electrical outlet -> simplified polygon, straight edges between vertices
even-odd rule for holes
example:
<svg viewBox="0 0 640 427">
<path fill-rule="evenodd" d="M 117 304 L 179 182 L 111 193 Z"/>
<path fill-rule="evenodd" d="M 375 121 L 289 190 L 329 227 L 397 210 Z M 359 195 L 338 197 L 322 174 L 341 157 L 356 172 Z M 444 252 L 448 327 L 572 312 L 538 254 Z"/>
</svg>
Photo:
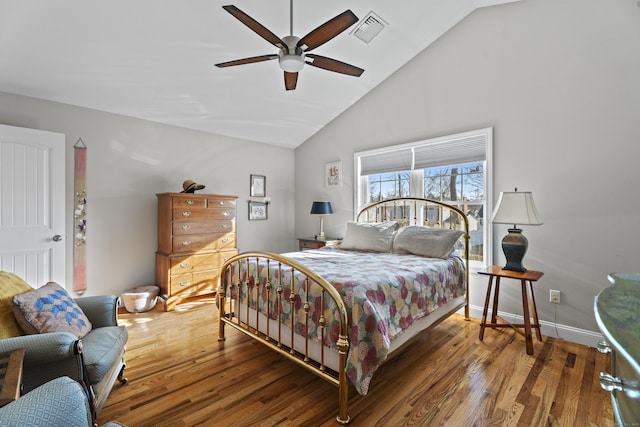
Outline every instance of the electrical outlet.
<svg viewBox="0 0 640 427">
<path fill-rule="evenodd" d="M 549 301 L 550 303 L 554 303 L 559 304 L 560 302 L 560 291 L 558 290 L 550 290 Z"/>
</svg>

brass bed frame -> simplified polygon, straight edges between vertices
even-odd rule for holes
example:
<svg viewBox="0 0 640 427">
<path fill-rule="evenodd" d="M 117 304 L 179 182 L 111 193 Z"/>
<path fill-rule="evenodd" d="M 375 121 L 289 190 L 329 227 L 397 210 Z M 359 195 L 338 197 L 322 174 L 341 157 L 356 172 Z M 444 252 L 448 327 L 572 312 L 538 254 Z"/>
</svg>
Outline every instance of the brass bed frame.
<svg viewBox="0 0 640 427">
<path fill-rule="evenodd" d="M 350 420 L 347 410 L 349 384 L 345 368 L 349 349 L 347 309 L 339 293 L 328 281 L 300 263 L 283 255 L 266 252 L 243 252 L 229 259 L 222 265 L 217 293 L 217 303 L 219 310 L 219 341 L 225 341 L 225 325 L 228 325 L 269 346 L 282 355 L 338 387 L 338 412 L 337 421 L 341 424 L 347 424 Z M 266 300 L 275 297 L 280 304 L 291 304 L 292 319 L 297 315 L 294 303 L 296 285 L 308 290 L 313 283 L 321 287 L 324 307 L 328 298 L 333 300 L 339 314 L 339 333 L 335 344 L 338 350 L 339 368 L 338 373 L 325 366 L 325 346 L 321 345 L 319 360 L 312 360 L 309 354 L 309 339 L 305 336 L 304 351 L 294 350 L 294 329 L 282 331 L 281 313 L 275 313 L 277 320 L 272 319 L 269 312 L 261 322 L 258 309 L 252 316 L 256 326 L 251 326 L 249 304 L 245 304 L 244 322 L 236 312 L 242 305 L 234 298 L 241 294 L 238 289 L 247 289 L 248 280 L 240 281 L 241 274 L 231 277 L 232 265 L 238 271 L 249 272 L 249 263 L 266 263 L 266 282 L 255 280 L 257 290 L 254 295 L 258 302 L 263 289 L 266 293 Z M 363 222 L 401 221 L 403 225 L 421 225 L 442 228 L 457 228 L 465 231 L 461 239 L 464 245 L 463 254 L 465 265 L 466 293 L 464 301 L 423 331 L 429 330 L 464 306 L 465 318 L 469 319 L 469 229 L 467 216 L 459 208 L 435 200 L 405 197 L 385 200 L 368 205 L 359 212 L 355 220 Z M 302 284 L 292 280 L 290 284 L 270 282 L 271 270 L 276 269 L 281 272 L 283 268 L 290 270 L 292 279 L 298 271 Z M 320 342 L 324 342 L 326 333 L 324 315 L 320 315 L 319 323 Z M 300 310 L 304 310 L 307 325 L 310 317 L 309 293 L 306 293 L 306 300 Z M 289 301 L 282 297 L 286 286 L 292 287 Z M 283 332 L 290 341 L 290 346 L 283 344 Z"/>
</svg>

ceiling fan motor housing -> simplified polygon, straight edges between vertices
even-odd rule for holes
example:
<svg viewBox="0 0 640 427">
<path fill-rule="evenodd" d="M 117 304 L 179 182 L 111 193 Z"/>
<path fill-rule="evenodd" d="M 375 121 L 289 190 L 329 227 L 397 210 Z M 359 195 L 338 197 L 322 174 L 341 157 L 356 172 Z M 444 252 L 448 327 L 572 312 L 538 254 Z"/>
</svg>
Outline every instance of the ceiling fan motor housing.
<svg viewBox="0 0 640 427">
<path fill-rule="evenodd" d="M 287 72 L 293 73 L 301 71 L 304 68 L 305 58 L 304 51 L 296 45 L 300 39 L 295 36 L 286 36 L 281 39 L 288 45 L 280 50 L 279 55 L 279 65 L 281 69 Z"/>
</svg>

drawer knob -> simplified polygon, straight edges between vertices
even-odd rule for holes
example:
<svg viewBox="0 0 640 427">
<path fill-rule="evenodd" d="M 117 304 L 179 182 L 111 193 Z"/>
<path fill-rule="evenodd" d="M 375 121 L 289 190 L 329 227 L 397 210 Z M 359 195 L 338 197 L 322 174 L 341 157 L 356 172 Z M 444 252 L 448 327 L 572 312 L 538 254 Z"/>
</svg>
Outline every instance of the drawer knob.
<svg viewBox="0 0 640 427">
<path fill-rule="evenodd" d="M 191 216 L 191 212 L 189 211 L 183 211 L 182 214 L 183 217 L 187 217 Z"/>
<path fill-rule="evenodd" d="M 189 225 L 182 225 L 182 230 L 186 230 L 185 231 L 190 229 L 192 227 Z"/>
<path fill-rule="evenodd" d="M 179 284 L 181 286 L 185 286 L 189 284 L 189 281 L 187 280 L 182 280 L 184 281 L 180 281 Z"/>
<path fill-rule="evenodd" d="M 222 228 L 229 228 L 229 224 L 225 224 L 227 223 L 223 224 L 222 223 Z"/>
<path fill-rule="evenodd" d="M 193 205 L 194 203 L 194 201 L 192 200 L 187 200 L 186 204 L 187 203 L 189 205 Z"/>
<path fill-rule="evenodd" d="M 229 239 L 225 237 L 226 238 L 224 238 L 220 240 L 224 243 L 226 243 L 230 240 Z"/>
<path fill-rule="evenodd" d="M 597 343 L 597 350 L 601 353 L 609 353 L 611 352 L 611 348 L 608 342 L 604 340 L 599 340 Z"/>
<path fill-rule="evenodd" d="M 183 262 L 178 265 L 182 268 L 187 268 L 189 265 L 189 263 L 187 262 Z"/>
<path fill-rule="evenodd" d="M 191 243 L 190 241 L 183 241 L 182 244 L 183 248 L 184 246 L 188 246 L 192 244 Z"/>
<path fill-rule="evenodd" d="M 221 205 L 225 205 L 225 202 L 223 201 L 219 201 L 220 206 Z"/>
<path fill-rule="evenodd" d="M 230 215 L 228 211 L 224 211 L 226 212 L 223 212 L 223 216 L 228 217 Z"/>
</svg>

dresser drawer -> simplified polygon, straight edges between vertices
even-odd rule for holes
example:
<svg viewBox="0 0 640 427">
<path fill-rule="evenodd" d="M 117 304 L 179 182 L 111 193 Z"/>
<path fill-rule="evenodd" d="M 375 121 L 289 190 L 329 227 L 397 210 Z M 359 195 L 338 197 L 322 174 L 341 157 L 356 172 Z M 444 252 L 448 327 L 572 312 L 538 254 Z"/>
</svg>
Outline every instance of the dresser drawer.
<svg viewBox="0 0 640 427">
<path fill-rule="evenodd" d="M 218 256 L 217 263 L 218 266 L 222 266 L 222 264 L 232 257 L 238 254 L 240 252 L 236 249 L 232 249 L 234 250 L 227 250 L 218 252 Z"/>
<path fill-rule="evenodd" d="M 206 254 L 197 254 L 180 257 L 174 257 L 170 258 L 169 274 L 172 276 L 194 272 L 192 271 L 206 270 L 220 266 L 220 257 L 218 253 L 208 253 Z"/>
<path fill-rule="evenodd" d="M 202 271 L 210 270 L 213 268 L 219 268 L 225 261 L 238 253 L 238 249 L 232 249 L 218 252 L 190 255 L 179 257 L 173 257 L 169 258 L 169 275 L 174 276 Z"/>
<path fill-rule="evenodd" d="M 173 221 L 189 221 L 200 220 L 231 219 L 235 218 L 235 208 L 194 209 L 186 207 L 184 208 L 174 208 L 172 211 L 172 217 Z"/>
<path fill-rule="evenodd" d="M 325 246 L 325 242 L 323 241 L 314 241 L 307 240 L 303 241 L 299 241 L 299 248 L 300 250 L 311 249 L 317 249 L 321 248 Z"/>
<path fill-rule="evenodd" d="M 235 232 L 235 220 L 231 219 L 227 220 L 220 220 L 216 219 L 214 220 L 210 220 L 206 222 L 191 221 L 185 222 L 174 222 L 172 225 L 172 231 L 174 236 L 194 234 L 212 233 Z"/>
<path fill-rule="evenodd" d="M 340 244 L 341 240 L 336 238 L 328 238 L 325 240 L 317 240 L 313 238 L 298 238 L 299 244 L 299 250 L 301 251 L 311 249 L 317 249 L 321 248 L 325 246 L 334 246 Z"/>
<path fill-rule="evenodd" d="M 209 198 L 208 201 L 207 207 L 210 208 L 235 208 L 236 204 L 236 200 L 234 199 L 225 199 Z"/>
<path fill-rule="evenodd" d="M 207 234 L 197 234 L 178 236 L 173 238 L 172 247 L 173 253 L 190 252 L 194 252 L 202 250 L 208 250 L 212 251 L 217 250 L 221 250 L 235 247 L 236 239 L 235 233 L 211 233 Z"/>
<path fill-rule="evenodd" d="M 195 295 L 210 293 L 216 291 L 219 274 L 219 269 L 174 276 L 169 277 L 169 284 L 171 295 L 178 295 L 182 294 Z"/>
<path fill-rule="evenodd" d="M 174 198 L 172 202 L 173 208 L 206 208 L 206 199 L 202 198 L 197 198 Z"/>
</svg>

